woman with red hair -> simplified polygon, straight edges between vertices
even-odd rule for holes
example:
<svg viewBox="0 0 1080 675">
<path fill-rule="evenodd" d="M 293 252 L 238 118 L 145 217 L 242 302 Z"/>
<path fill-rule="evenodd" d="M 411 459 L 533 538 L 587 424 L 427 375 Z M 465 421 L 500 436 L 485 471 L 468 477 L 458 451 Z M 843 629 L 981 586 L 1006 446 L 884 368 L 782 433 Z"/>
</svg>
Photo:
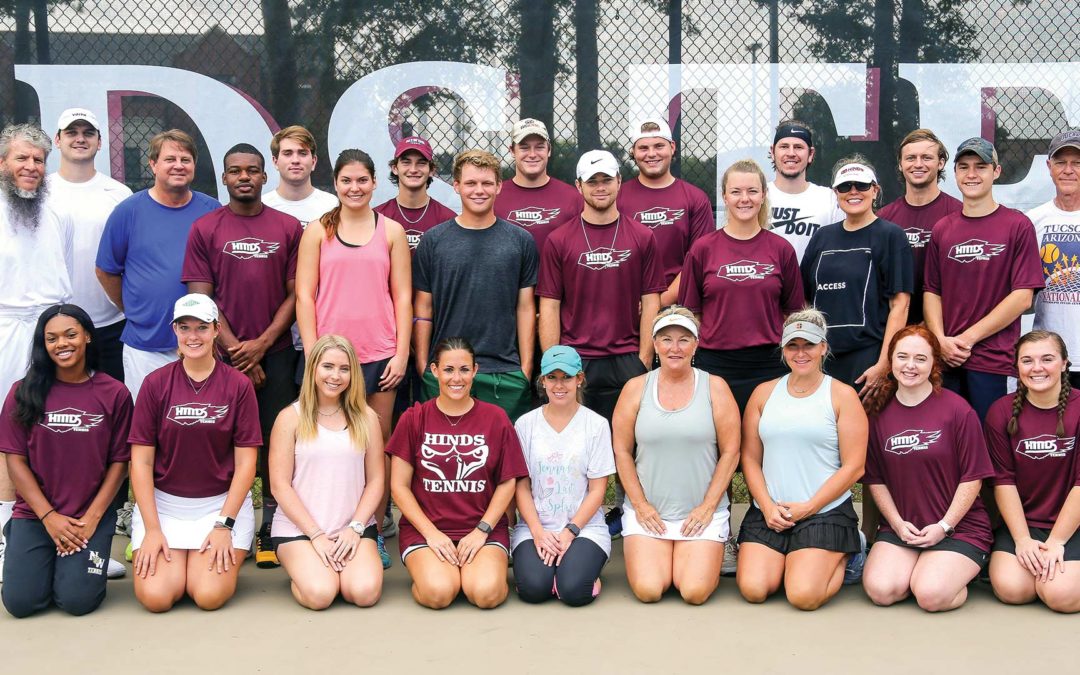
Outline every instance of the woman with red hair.
<svg viewBox="0 0 1080 675">
<path fill-rule="evenodd" d="M 942 386 L 940 345 L 934 335 L 922 325 L 905 326 L 892 337 L 888 352 L 890 371 L 882 385 L 863 401 L 871 424 L 864 482 L 883 517 L 863 574 L 864 589 L 876 605 L 891 605 L 913 594 L 924 611 L 945 611 L 960 607 L 967 599 L 967 586 L 987 562 L 992 538 L 988 514 L 978 495 L 983 480 L 994 475 L 978 416 L 965 400 Z"/>
</svg>

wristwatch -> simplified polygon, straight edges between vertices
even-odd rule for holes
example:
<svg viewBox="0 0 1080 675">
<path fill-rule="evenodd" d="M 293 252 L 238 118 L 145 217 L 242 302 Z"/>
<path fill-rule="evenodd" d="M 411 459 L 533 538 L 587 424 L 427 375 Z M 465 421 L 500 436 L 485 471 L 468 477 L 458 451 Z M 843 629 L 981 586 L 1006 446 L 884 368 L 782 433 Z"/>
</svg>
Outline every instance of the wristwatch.
<svg viewBox="0 0 1080 675">
<path fill-rule="evenodd" d="M 572 522 L 568 522 L 564 529 L 568 530 L 576 537 L 580 535 L 580 528 Z"/>
<path fill-rule="evenodd" d="M 218 527 L 225 528 L 231 530 L 234 528 L 235 523 L 235 519 L 227 516 L 223 514 L 219 514 L 216 518 L 214 527 Z"/>
<path fill-rule="evenodd" d="M 492 532 L 492 526 L 482 520 L 476 525 L 476 528 L 485 534 L 490 535 Z"/>
<path fill-rule="evenodd" d="M 943 519 L 937 523 L 944 531 L 946 537 L 951 537 L 954 533 L 954 529 L 952 525 L 951 525 Z"/>
<path fill-rule="evenodd" d="M 359 521 L 353 520 L 348 523 L 347 527 L 355 532 L 359 535 L 363 535 L 365 529 L 365 525 Z"/>
</svg>

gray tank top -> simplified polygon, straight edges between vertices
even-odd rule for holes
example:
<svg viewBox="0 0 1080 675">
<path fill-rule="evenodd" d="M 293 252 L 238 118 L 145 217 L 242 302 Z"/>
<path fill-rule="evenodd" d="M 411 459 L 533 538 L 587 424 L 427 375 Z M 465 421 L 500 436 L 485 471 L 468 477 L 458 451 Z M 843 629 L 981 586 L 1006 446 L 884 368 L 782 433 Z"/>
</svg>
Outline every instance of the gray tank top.
<svg viewBox="0 0 1080 675">
<path fill-rule="evenodd" d="M 809 500 L 818 490 L 840 467 L 840 459 L 835 411 L 832 404 L 831 389 L 832 377 L 826 376 L 813 394 L 803 398 L 790 396 L 787 386 L 789 376 L 785 375 L 777 384 L 763 407 L 758 430 L 763 446 L 762 468 L 769 495 L 776 502 L 801 502 Z M 822 512 L 835 508 L 849 498 L 850 494 L 846 492 L 822 508 Z"/>
<path fill-rule="evenodd" d="M 637 448 L 635 461 L 638 476 L 646 498 L 664 520 L 682 521 L 704 498 L 718 460 L 718 452 L 715 427 L 713 421 L 708 373 L 694 368 L 694 392 L 690 403 L 677 410 L 664 410 L 659 403 L 657 388 L 658 370 L 648 372 L 635 426 Z M 725 494 L 716 512 L 728 509 L 728 499 Z"/>
</svg>

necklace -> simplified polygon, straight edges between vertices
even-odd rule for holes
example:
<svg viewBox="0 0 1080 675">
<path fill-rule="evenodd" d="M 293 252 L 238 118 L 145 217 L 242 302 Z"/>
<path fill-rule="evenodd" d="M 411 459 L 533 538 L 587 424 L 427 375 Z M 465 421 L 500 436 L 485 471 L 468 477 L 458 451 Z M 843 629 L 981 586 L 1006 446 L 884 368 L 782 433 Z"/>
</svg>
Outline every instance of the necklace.
<svg viewBox="0 0 1080 675">
<path fill-rule="evenodd" d="M 793 391 L 800 394 L 804 394 L 811 390 L 815 388 L 820 384 L 824 377 L 824 372 L 822 375 L 813 385 L 809 386 L 804 389 L 800 389 L 789 379 L 790 385 Z"/>
<path fill-rule="evenodd" d="M 395 198 L 395 203 L 402 218 L 409 224 L 414 225 L 423 220 L 430 206 L 431 202 L 430 197 L 423 208 L 423 210 L 419 217 L 415 220 L 409 219 L 404 212 L 400 203 Z"/>
<path fill-rule="evenodd" d="M 452 427 L 456 427 L 460 424 L 463 419 L 472 409 L 474 405 L 470 405 L 469 409 L 460 415 L 455 416 L 456 421 L 451 421 L 451 419 L 436 403 L 435 407 L 446 420 L 448 424 Z"/>
<path fill-rule="evenodd" d="M 583 235 L 585 239 L 587 247 L 590 252 L 594 250 L 589 240 L 586 230 L 583 216 L 579 216 Z M 621 222 L 621 213 L 617 219 L 615 226 L 615 230 L 611 245 L 608 250 L 613 250 L 616 242 Z"/>
<path fill-rule="evenodd" d="M 322 412 L 322 411 L 317 409 L 317 413 L 321 416 L 326 417 L 330 417 L 334 415 L 338 412 L 342 410 L 342 406 L 339 404 L 335 409 L 327 413 Z"/>
<path fill-rule="evenodd" d="M 181 366 L 184 372 L 186 378 L 195 395 L 198 396 L 206 386 L 215 369 L 216 368 L 212 368 L 210 373 L 202 382 L 200 387 L 196 387 L 194 381 L 184 368 Z"/>
</svg>

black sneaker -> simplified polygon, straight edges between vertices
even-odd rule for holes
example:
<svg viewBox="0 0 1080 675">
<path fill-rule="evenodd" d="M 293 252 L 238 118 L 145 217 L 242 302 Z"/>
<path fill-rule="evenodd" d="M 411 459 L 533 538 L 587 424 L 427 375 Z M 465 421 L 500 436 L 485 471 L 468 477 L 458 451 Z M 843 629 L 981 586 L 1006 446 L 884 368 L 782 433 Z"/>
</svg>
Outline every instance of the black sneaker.
<svg viewBox="0 0 1080 675">
<path fill-rule="evenodd" d="M 255 545 L 255 560 L 257 567 L 264 569 L 270 569 L 279 567 L 280 565 L 271 541 L 271 532 L 270 523 L 262 525 L 256 536 Z"/>
<path fill-rule="evenodd" d="M 622 522 L 623 510 L 619 507 L 615 507 L 608 511 L 605 516 L 605 520 L 612 540 L 621 537 L 622 527 Z"/>
</svg>

